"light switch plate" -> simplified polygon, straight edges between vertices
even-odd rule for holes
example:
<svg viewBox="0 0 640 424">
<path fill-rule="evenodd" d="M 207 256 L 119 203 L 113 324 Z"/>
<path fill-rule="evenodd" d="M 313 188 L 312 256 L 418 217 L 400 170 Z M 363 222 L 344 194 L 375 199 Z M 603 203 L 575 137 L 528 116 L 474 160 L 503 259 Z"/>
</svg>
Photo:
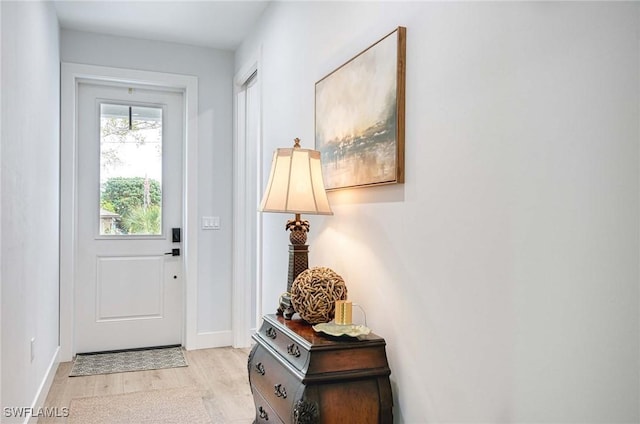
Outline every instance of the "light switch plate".
<svg viewBox="0 0 640 424">
<path fill-rule="evenodd" d="M 218 216 L 203 216 L 202 219 L 202 229 L 209 230 L 219 230 L 220 228 L 220 217 Z"/>
</svg>

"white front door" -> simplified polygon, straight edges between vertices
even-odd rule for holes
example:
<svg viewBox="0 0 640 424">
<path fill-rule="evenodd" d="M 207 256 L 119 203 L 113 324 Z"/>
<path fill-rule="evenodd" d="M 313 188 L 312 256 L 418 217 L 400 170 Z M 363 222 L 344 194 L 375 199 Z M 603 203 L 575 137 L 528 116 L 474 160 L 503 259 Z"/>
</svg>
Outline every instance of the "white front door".
<svg viewBox="0 0 640 424">
<path fill-rule="evenodd" d="M 78 158 L 77 187 L 78 199 L 77 222 L 78 250 L 76 254 L 75 313 L 75 352 L 90 352 L 162 345 L 182 344 L 183 306 L 182 256 L 172 256 L 172 249 L 181 249 L 181 243 L 174 241 L 172 229 L 181 227 L 183 198 L 182 190 L 183 96 L 181 92 L 153 90 L 147 88 L 93 84 L 86 82 L 78 85 Z"/>
</svg>

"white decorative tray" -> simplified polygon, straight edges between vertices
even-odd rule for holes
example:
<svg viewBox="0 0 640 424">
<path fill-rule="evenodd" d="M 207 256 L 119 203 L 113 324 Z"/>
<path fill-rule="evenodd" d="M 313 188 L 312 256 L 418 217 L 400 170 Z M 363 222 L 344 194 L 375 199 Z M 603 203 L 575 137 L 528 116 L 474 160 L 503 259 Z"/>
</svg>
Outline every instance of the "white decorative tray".
<svg viewBox="0 0 640 424">
<path fill-rule="evenodd" d="M 316 332 L 320 332 L 328 334 L 334 336 L 340 336 L 359 337 L 367 335 L 372 331 L 368 327 L 361 325 L 356 325 L 352 324 L 348 325 L 343 325 L 335 324 L 335 322 L 330 322 L 328 323 L 323 323 L 317 324 L 312 327 Z"/>
</svg>

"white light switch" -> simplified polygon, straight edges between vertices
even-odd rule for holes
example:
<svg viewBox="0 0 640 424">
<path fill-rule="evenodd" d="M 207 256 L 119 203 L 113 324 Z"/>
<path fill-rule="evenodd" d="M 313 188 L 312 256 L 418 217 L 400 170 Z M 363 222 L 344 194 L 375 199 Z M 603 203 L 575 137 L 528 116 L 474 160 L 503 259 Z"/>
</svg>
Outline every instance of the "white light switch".
<svg viewBox="0 0 640 424">
<path fill-rule="evenodd" d="M 202 219 L 202 229 L 209 230 L 219 230 L 220 228 L 220 217 L 218 216 L 203 216 Z"/>
</svg>

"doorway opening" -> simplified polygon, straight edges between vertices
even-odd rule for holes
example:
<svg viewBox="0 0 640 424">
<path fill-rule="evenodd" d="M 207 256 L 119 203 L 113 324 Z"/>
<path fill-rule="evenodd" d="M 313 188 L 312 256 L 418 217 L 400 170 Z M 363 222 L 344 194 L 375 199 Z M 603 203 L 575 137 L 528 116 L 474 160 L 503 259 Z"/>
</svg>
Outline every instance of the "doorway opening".
<svg viewBox="0 0 640 424">
<path fill-rule="evenodd" d="M 60 360 L 69 362 L 78 350 L 78 320 L 77 311 L 87 304 L 87 300 L 78 299 L 77 288 L 94 285 L 96 291 L 93 297 L 88 297 L 98 312 L 90 318 L 94 322 L 137 320 L 144 315 L 149 322 L 168 312 L 153 296 L 143 299 L 146 310 L 130 316 L 130 311 L 121 309 L 114 300 L 127 287 L 103 289 L 101 284 L 109 280 L 115 281 L 123 275 L 123 269 L 133 266 L 141 276 L 152 270 L 158 278 L 145 280 L 148 285 L 157 285 L 156 294 L 165 289 L 158 284 L 159 279 L 171 275 L 182 281 L 179 289 L 182 295 L 180 318 L 177 331 L 178 342 L 188 349 L 197 348 L 197 248 L 198 244 L 197 187 L 197 77 L 87 65 L 63 63 L 61 69 L 61 163 L 66 165 L 61 166 L 60 279 Z M 134 87 L 144 90 L 176 94 L 180 96 L 180 116 L 183 121 L 181 129 L 175 131 L 181 142 L 179 148 L 179 173 L 177 209 L 182 216 L 172 223 L 167 220 L 166 181 L 163 181 L 161 228 L 158 234 L 151 233 L 127 235 L 142 245 L 163 238 L 172 247 L 172 227 L 182 228 L 181 260 L 172 262 L 164 257 L 165 249 L 137 255 L 102 253 L 96 251 L 95 264 L 101 278 L 91 278 L 89 284 L 79 278 L 81 269 L 87 261 L 79 257 L 83 228 L 90 229 L 93 242 L 122 243 L 123 234 L 101 234 L 101 216 L 95 209 L 101 210 L 99 161 L 100 148 L 97 144 L 93 152 L 95 157 L 93 176 L 95 184 L 91 183 L 90 200 L 93 204 L 89 213 L 80 213 L 84 199 L 82 192 L 84 166 L 89 166 L 81 158 L 81 134 L 78 99 L 82 84 L 123 89 Z M 96 97 L 96 111 L 105 105 L 124 106 L 134 122 L 135 107 L 149 107 L 146 118 L 151 122 L 150 113 L 158 119 L 159 108 L 165 114 L 167 110 L 166 103 L 142 99 L 118 98 L 102 94 Z M 151 207 L 152 184 L 148 175 L 149 192 L 147 210 Z M 84 217 L 90 221 L 85 227 L 79 221 Z M 100 120 L 101 112 L 96 112 L 91 119 Z M 119 114 L 105 106 L 104 113 Z M 143 178 L 143 208 L 144 212 L 145 183 Z M 162 116 L 163 132 L 168 121 Z M 114 224 L 113 229 L 122 228 Z"/>
</svg>

